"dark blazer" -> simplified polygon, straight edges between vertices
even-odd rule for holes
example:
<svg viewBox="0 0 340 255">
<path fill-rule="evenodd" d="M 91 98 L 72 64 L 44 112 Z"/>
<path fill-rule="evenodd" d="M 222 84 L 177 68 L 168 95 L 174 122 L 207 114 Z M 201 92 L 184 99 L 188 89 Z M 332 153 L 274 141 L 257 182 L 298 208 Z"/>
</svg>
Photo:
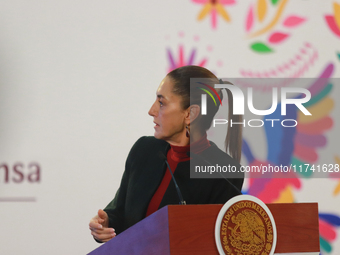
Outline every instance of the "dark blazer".
<svg viewBox="0 0 340 255">
<path fill-rule="evenodd" d="M 171 146 L 167 142 L 151 137 L 142 137 L 135 143 L 130 152 L 126 161 L 125 171 L 122 178 L 120 186 L 113 200 L 107 206 L 104 210 L 109 215 L 109 227 L 113 227 L 118 234 L 138 222 L 144 218 L 150 201 L 161 182 L 166 170 L 166 161 L 159 156 L 159 151 L 166 155 Z M 190 179 L 190 161 L 179 162 L 174 174 L 175 179 L 187 204 L 223 204 L 232 197 L 238 194 L 237 190 L 224 179 Z M 205 158 L 209 158 L 209 162 L 234 165 L 239 169 L 240 165 L 228 155 L 219 149 L 216 145 L 211 142 L 211 146 L 200 154 Z M 163 207 L 170 204 L 179 204 L 179 199 L 173 181 L 171 181 L 164 195 L 159 208 Z M 229 179 L 239 190 L 241 190 L 243 182 L 243 178 L 238 179 Z"/>
</svg>

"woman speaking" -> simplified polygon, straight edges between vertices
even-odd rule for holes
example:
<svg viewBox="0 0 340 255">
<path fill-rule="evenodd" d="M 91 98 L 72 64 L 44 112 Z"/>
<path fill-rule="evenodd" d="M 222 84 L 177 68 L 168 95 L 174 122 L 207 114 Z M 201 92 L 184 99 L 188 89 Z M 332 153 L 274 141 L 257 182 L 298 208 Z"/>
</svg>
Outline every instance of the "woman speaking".
<svg viewBox="0 0 340 255">
<path fill-rule="evenodd" d="M 242 135 L 240 125 L 229 127 L 225 142 L 226 150 L 230 155 L 222 151 L 213 143 L 208 140 L 206 134 L 219 107 L 219 102 L 215 103 L 210 97 L 207 101 L 207 115 L 201 115 L 201 96 L 204 91 L 199 89 L 190 89 L 190 78 L 208 78 L 212 80 L 213 84 L 220 83 L 216 76 L 207 69 L 196 66 L 184 66 L 170 72 L 161 82 L 156 92 L 156 99 L 148 112 L 153 118 L 155 132 L 153 137 L 142 137 L 133 146 L 127 158 L 124 172 L 120 186 L 113 200 L 90 221 L 89 226 L 93 237 L 100 242 L 105 242 L 159 209 L 170 204 L 179 204 L 180 200 L 185 200 L 186 204 L 223 204 L 232 197 L 239 194 L 243 183 L 243 178 L 235 178 L 227 180 L 222 178 L 214 179 L 196 179 L 190 178 L 190 170 L 191 152 L 204 160 L 209 158 L 209 162 L 232 166 L 240 169 L 240 162 Z M 229 120 L 240 121 L 240 116 L 232 116 L 232 96 L 228 92 Z M 175 183 L 172 179 L 172 173 L 180 190 L 179 195 Z M 217 90 L 220 97 L 223 95 L 221 90 Z"/>
</svg>

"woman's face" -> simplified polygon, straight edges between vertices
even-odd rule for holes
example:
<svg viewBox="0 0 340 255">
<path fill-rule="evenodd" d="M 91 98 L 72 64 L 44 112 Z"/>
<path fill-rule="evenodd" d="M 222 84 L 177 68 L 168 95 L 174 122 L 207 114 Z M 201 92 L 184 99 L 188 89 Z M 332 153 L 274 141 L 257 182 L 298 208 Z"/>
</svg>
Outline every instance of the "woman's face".
<svg viewBox="0 0 340 255">
<path fill-rule="evenodd" d="M 156 100 L 151 107 L 148 114 L 154 118 L 155 128 L 154 126 L 155 131 L 154 135 L 156 138 L 164 140 L 174 145 L 188 145 L 188 140 L 186 137 L 186 126 L 190 121 L 189 110 L 183 110 L 181 104 L 181 97 L 177 95 L 172 92 L 173 88 L 173 82 L 170 77 L 166 76 L 160 84 L 157 90 L 156 95 Z"/>
</svg>

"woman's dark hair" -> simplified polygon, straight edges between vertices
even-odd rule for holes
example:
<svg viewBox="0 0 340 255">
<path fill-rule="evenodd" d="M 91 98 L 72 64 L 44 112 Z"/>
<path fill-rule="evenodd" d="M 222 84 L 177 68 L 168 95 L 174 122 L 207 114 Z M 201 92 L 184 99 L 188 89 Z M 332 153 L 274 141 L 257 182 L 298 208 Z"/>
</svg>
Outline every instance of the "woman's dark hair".
<svg viewBox="0 0 340 255">
<path fill-rule="evenodd" d="M 197 85 L 190 84 L 190 78 L 202 78 L 209 79 L 211 86 L 220 82 L 214 74 L 205 68 L 197 66 L 183 66 L 170 72 L 167 76 L 171 78 L 174 83 L 173 93 L 174 93 L 182 97 L 182 108 L 185 109 L 194 104 L 201 105 L 201 95 L 206 92 L 200 89 L 196 89 Z M 234 125 L 232 128 L 229 124 L 227 134 L 225 141 L 226 152 L 239 162 L 241 157 L 242 135 L 242 127 L 239 125 Z M 216 100 L 217 106 L 210 97 L 207 98 L 207 115 L 200 115 L 199 122 L 201 128 L 206 131 L 210 128 L 213 118 L 218 110 L 220 105 L 219 100 Z M 228 124 L 231 122 L 242 122 L 242 115 L 233 115 L 233 100 L 231 92 L 227 89 L 229 111 L 228 116 Z M 219 93 L 220 98 L 223 99 L 222 89 Z"/>
</svg>

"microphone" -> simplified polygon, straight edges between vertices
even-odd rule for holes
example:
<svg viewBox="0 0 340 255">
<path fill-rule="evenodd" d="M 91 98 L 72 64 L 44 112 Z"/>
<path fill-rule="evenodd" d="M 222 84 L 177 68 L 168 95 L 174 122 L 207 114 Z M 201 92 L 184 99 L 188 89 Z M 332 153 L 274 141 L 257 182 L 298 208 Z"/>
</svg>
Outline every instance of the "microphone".
<svg viewBox="0 0 340 255">
<path fill-rule="evenodd" d="M 159 157 L 164 160 L 169 170 L 172 177 L 173 182 L 174 182 L 177 193 L 180 201 L 179 204 L 184 205 L 186 204 L 186 201 L 184 201 L 182 194 L 178 186 L 171 169 L 166 157 L 160 150 L 158 153 L 158 155 Z"/>
<path fill-rule="evenodd" d="M 201 156 L 197 154 L 193 153 L 189 151 L 188 153 L 187 151 L 187 155 L 192 158 L 203 161 L 210 165 L 210 166 L 214 165 L 207 160 Z M 241 191 L 231 182 L 226 178 L 223 176 L 221 172 L 218 172 L 228 183 L 229 184 L 232 186 L 235 191 L 237 191 L 238 195 L 243 195 Z"/>
</svg>

